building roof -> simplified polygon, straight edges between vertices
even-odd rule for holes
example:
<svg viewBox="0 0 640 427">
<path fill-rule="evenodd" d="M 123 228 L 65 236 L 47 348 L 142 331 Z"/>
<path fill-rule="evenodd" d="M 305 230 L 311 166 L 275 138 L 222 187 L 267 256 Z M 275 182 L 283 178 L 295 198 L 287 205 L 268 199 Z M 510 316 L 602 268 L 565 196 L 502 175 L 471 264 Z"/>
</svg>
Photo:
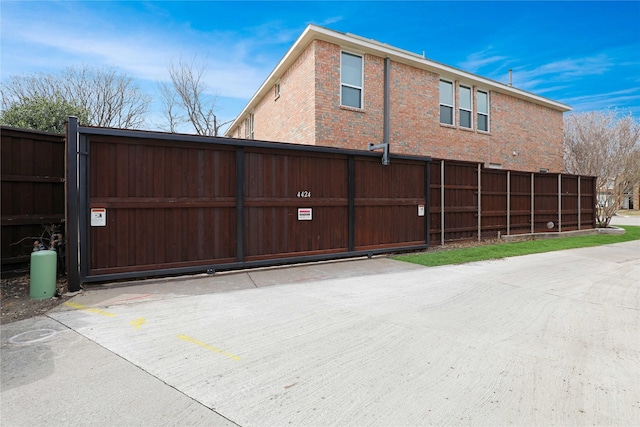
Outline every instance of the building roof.
<svg viewBox="0 0 640 427">
<path fill-rule="evenodd" d="M 454 80 L 461 79 L 466 82 L 480 85 L 485 88 L 563 112 L 571 111 L 571 107 L 556 101 L 486 78 L 428 59 L 423 56 L 388 45 L 377 41 L 352 34 L 339 32 L 311 24 L 307 26 L 301 35 L 287 52 L 227 130 L 226 135 L 231 135 L 234 129 L 244 120 L 246 115 L 253 110 L 263 97 L 269 93 L 276 82 L 313 40 L 321 40 L 338 45 L 345 49 L 353 49 L 361 53 L 366 53 L 383 58 L 388 57 L 393 61 L 432 72 L 442 77 Z"/>
</svg>

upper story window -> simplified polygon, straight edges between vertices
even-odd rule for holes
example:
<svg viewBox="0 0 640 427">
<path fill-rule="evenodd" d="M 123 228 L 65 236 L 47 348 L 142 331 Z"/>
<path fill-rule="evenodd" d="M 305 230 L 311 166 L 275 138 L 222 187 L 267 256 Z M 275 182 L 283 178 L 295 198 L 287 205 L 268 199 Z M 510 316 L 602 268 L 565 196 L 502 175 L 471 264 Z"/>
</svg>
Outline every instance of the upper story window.
<svg viewBox="0 0 640 427">
<path fill-rule="evenodd" d="M 363 60 L 362 56 L 357 55 L 345 52 L 341 52 L 341 105 L 356 108 L 362 108 L 363 76 Z"/>
<path fill-rule="evenodd" d="M 477 93 L 477 99 L 476 103 L 477 113 L 477 129 L 481 131 L 489 131 L 489 94 L 486 92 L 478 90 Z"/>
<path fill-rule="evenodd" d="M 440 80 L 439 90 L 440 106 L 440 123 L 450 125 L 454 124 L 453 120 L 454 102 L 453 87 L 453 83 L 448 81 Z"/>
<path fill-rule="evenodd" d="M 254 139 L 254 114 L 250 113 L 245 120 L 245 139 Z"/>
<path fill-rule="evenodd" d="M 280 81 L 277 81 L 274 86 L 274 99 L 278 99 L 280 95 Z"/>
<path fill-rule="evenodd" d="M 459 85 L 459 123 L 460 127 L 465 128 L 472 129 L 472 107 L 471 102 L 472 96 L 472 92 L 470 87 Z"/>
</svg>

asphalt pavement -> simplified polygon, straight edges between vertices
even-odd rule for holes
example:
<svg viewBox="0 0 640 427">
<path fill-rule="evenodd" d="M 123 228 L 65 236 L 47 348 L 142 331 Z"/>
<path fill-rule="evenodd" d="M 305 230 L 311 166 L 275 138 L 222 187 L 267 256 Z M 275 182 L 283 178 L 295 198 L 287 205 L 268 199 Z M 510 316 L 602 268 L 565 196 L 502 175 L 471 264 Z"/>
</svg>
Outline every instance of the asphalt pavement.
<svg viewBox="0 0 640 427">
<path fill-rule="evenodd" d="M 640 241 L 451 266 L 427 268 L 380 257 L 141 282 L 131 287 L 120 283 L 84 291 L 46 315 L 1 326 L 1 426 L 68 426 L 111 425 L 116 426 L 227 425 L 231 426 L 328 425 L 638 425 L 640 416 Z M 621 222 L 640 225 L 640 218 L 632 218 Z"/>
</svg>

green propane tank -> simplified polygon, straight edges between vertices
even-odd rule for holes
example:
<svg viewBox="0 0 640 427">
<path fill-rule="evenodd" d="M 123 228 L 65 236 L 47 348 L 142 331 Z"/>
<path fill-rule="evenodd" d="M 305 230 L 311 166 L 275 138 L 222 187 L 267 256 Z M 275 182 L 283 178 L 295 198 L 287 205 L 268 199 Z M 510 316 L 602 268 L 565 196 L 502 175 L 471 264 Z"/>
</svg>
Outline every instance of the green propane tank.
<svg viewBox="0 0 640 427">
<path fill-rule="evenodd" d="M 30 298 L 34 300 L 39 300 L 51 298 L 55 295 L 56 287 L 57 259 L 57 253 L 52 250 L 44 250 L 40 251 L 32 252 L 31 256 L 30 277 Z"/>
</svg>

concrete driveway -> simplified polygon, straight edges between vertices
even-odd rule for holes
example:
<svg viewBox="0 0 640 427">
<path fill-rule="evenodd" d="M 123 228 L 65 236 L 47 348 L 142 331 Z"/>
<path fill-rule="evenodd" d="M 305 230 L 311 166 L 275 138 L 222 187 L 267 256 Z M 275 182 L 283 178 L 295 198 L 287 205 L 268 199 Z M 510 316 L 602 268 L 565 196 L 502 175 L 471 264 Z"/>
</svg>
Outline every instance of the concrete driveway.
<svg viewBox="0 0 640 427">
<path fill-rule="evenodd" d="M 619 244 L 428 269 L 379 258 L 285 269 L 208 277 L 189 284 L 166 281 L 133 287 L 86 292 L 47 317 L 2 326 L 2 425 L 33 425 L 43 421 L 50 425 L 238 425 L 243 426 L 308 425 L 637 425 L 640 419 L 640 241 Z M 233 290 L 215 294 L 216 284 Z"/>
</svg>

